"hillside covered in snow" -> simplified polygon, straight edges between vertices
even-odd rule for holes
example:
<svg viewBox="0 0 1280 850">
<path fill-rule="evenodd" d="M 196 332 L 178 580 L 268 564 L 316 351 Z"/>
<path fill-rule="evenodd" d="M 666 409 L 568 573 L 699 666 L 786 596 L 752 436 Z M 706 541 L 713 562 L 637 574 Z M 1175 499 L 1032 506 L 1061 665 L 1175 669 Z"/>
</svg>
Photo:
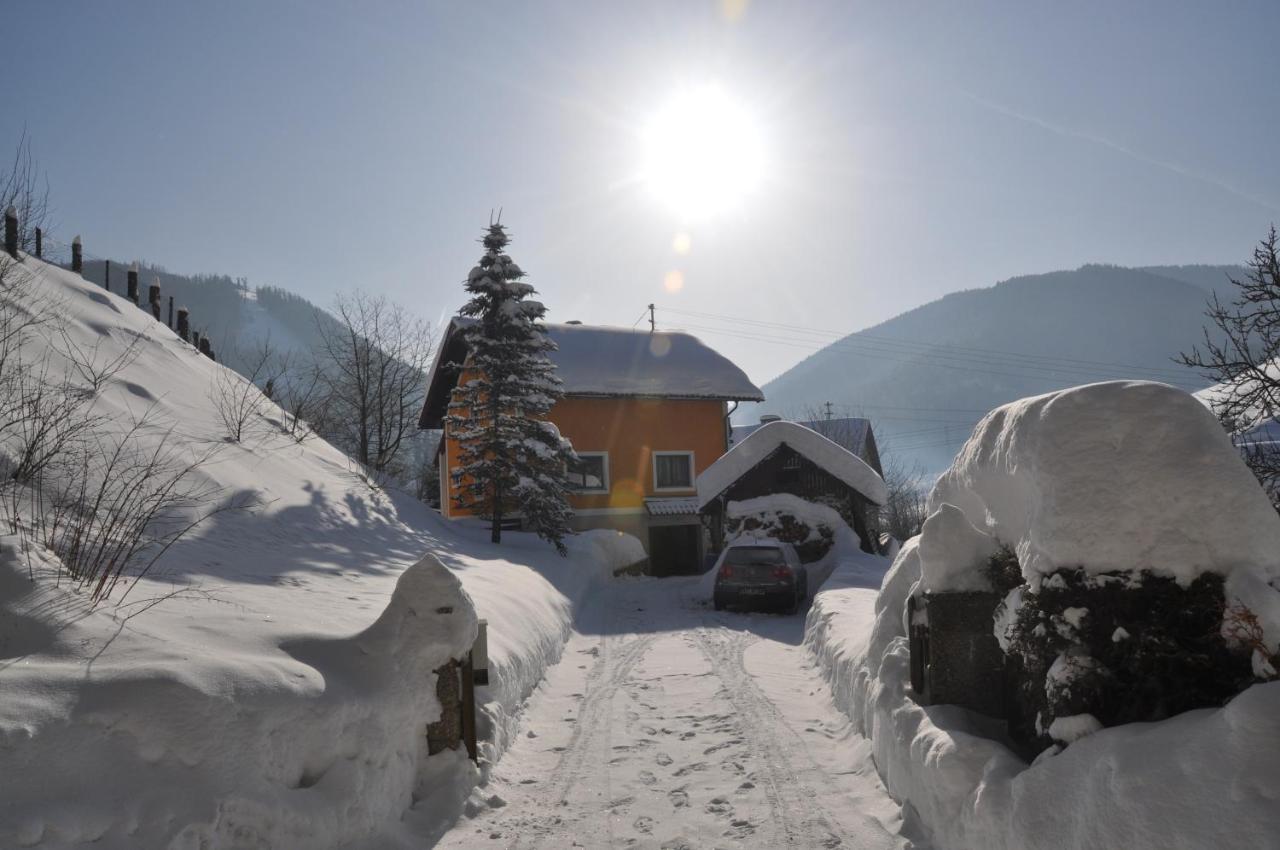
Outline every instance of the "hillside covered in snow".
<svg viewBox="0 0 1280 850">
<path fill-rule="evenodd" d="M 514 714 L 563 645 L 574 606 L 596 579 L 639 558 L 635 539 L 605 531 L 577 535 L 566 559 L 520 533 L 498 548 L 461 528 L 446 528 L 430 509 L 407 495 L 375 486 L 341 453 L 317 437 L 297 443 L 282 427 L 280 408 L 265 405 L 235 442 L 217 411 L 220 387 L 244 382 L 128 301 L 77 275 L 25 256 L 5 268 L 5 315 L 41 319 L 21 334 L 6 366 L 28 363 L 27 378 L 77 401 L 73 409 L 88 421 L 85 478 L 53 473 L 8 485 L 0 551 L 0 847 L 417 846 L 437 831 L 478 777 L 464 753 L 450 750 L 428 758 L 425 726 L 439 717 L 435 670 L 471 649 L 478 616 L 489 619 L 492 687 L 480 689 L 490 759 L 506 744 Z M 178 529 L 202 519 L 186 535 L 144 539 L 142 557 L 131 559 L 114 590 L 94 604 L 96 584 L 67 574 L 71 563 L 92 563 L 62 527 L 96 529 L 73 518 L 89 509 L 67 487 L 77 483 L 121 498 L 143 459 L 188 470 L 176 483 L 185 498 L 165 503 L 159 525 Z M 11 428 L 0 433 L 0 462 L 7 474 L 21 468 L 31 434 Z M 113 469 L 101 465 L 114 451 L 132 460 Z M 104 541 L 124 533 L 116 526 L 95 537 Z"/>
</svg>

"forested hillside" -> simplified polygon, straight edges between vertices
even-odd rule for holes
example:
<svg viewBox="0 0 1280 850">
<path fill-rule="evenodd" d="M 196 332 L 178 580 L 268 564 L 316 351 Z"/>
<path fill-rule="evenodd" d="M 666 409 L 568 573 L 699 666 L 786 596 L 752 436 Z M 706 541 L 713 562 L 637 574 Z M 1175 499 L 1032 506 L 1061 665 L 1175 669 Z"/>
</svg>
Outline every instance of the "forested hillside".
<svg viewBox="0 0 1280 850">
<path fill-rule="evenodd" d="M 985 410 L 1020 397 L 1099 380 L 1137 378 L 1165 381 L 1194 391 L 1207 383 L 1171 359 L 1200 339 L 1206 299 L 1242 269 L 1230 266 L 1194 266 L 1131 268 L 1088 264 L 1076 270 L 1016 277 L 987 288 L 956 292 L 826 346 L 764 386 L 766 403 L 744 406 L 734 419 L 748 423 L 763 413 L 799 415 L 815 411 L 830 400 L 836 413 L 865 415 L 872 419 L 883 444 L 929 470 L 943 469 Z"/>
</svg>

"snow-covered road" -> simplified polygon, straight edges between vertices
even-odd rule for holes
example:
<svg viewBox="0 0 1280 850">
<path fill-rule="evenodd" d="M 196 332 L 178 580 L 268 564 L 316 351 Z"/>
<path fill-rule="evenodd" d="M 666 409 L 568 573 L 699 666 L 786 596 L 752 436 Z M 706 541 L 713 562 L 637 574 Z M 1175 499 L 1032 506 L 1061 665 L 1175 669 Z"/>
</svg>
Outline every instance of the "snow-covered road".
<svg viewBox="0 0 1280 850">
<path fill-rule="evenodd" d="M 591 601 L 561 659 L 529 701 L 518 742 L 508 751 L 480 795 L 486 798 L 439 843 L 438 847 L 566 848 L 628 848 L 803 847 L 896 848 L 913 846 L 899 834 L 902 813 L 880 785 L 864 739 L 852 732 L 802 647 L 803 614 L 791 617 L 711 611 L 696 602 L 696 579 L 628 579 L 614 581 Z"/>
</svg>

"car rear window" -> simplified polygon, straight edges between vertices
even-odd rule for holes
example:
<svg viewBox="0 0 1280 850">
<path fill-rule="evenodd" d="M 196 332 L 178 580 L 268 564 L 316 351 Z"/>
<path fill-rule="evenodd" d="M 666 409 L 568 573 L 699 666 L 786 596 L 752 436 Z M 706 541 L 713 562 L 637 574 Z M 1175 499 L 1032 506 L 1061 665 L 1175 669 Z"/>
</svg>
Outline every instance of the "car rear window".
<svg viewBox="0 0 1280 850">
<path fill-rule="evenodd" d="M 735 566 L 762 565 L 778 565 L 786 563 L 781 549 L 774 547 L 754 546 L 752 547 L 731 547 L 725 561 Z"/>
</svg>

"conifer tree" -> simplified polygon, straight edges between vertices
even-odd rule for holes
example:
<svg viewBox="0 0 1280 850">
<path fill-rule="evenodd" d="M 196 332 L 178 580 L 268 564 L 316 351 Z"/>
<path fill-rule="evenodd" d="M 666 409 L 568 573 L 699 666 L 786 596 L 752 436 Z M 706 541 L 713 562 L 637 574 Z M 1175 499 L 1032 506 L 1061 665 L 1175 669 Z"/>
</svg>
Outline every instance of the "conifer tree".
<svg viewBox="0 0 1280 850">
<path fill-rule="evenodd" d="M 504 251 L 510 239 L 501 223 L 490 225 L 482 241 L 486 251 L 464 285 L 472 298 L 459 312 L 478 321 L 461 330 L 468 353 L 466 364 L 452 364 L 462 370 L 459 384 L 453 391 L 446 423 L 461 452 L 460 463 L 452 473 L 456 488 L 455 503 L 461 508 L 474 510 L 490 519 L 492 542 L 500 542 L 503 516 L 519 509 L 524 524 L 563 553 L 569 518 L 567 469 L 578 461 L 571 446 L 544 417 L 562 394 L 561 383 L 547 354 L 556 349 L 540 321 L 546 313 L 545 305 L 530 299 L 535 289 L 523 281 L 524 273 Z"/>
</svg>

